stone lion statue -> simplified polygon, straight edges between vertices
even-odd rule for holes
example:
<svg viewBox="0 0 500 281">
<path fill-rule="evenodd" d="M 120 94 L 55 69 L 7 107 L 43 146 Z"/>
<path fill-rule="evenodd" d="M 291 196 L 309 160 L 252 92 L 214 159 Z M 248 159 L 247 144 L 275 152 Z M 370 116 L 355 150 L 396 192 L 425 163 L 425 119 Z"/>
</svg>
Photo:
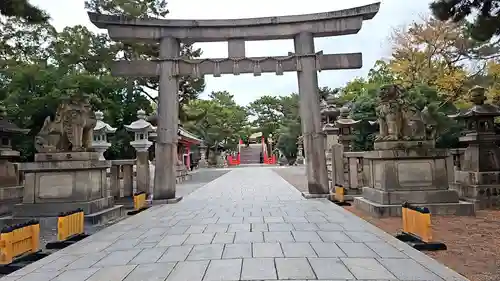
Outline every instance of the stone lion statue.
<svg viewBox="0 0 500 281">
<path fill-rule="evenodd" d="M 73 95 L 61 103 L 57 109 L 54 120 L 47 116 L 42 127 L 35 140 L 35 148 L 40 153 L 53 152 L 88 151 L 92 151 L 93 130 L 97 121 L 94 113 L 91 108 L 88 98 L 80 95 Z"/>
<path fill-rule="evenodd" d="M 379 92 L 379 104 L 376 109 L 377 119 L 379 126 L 379 134 L 375 141 L 392 141 L 421 140 L 434 139 L 436 134 L 436 123 L 432 115 L 427 107 L 421 111 L 409 104 L 404 99 L 404 90 L 398 85 L 391 84 L 382 87 Z"/>
<path fill-rule="evenodd" d="M 426 126 L 424 120 L 423 112 L 419 111 L 414 107 L 410 107 L 405 111 L 403 113 L 403 119 L 404 123 L 403 130 L 403 139 L 408 140 L 426 140 Z"/>
<path fill-rule="evenodd" d="M 377 120 L 379 125 L 379 134 L 376 139 L 378 141 L 383 141 L 400 140 L 403 135 L 403 104 L 401 100 L 403 91 L 401 87 L 397 85 L 391 84 L 382 87 L 378 93 L 379 103 L 376 109 Z"/>
</svg>

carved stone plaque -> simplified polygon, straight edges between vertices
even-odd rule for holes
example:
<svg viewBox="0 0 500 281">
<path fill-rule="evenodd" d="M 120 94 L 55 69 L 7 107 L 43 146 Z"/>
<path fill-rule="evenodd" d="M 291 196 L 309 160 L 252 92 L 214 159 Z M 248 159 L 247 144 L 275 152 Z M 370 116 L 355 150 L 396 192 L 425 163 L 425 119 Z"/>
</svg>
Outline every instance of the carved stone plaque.
<svg viewBox="0 0 500 281">
<path fill-rule="evenodd" d="M 397 166 L 398 177 L 400 184 L 404 185 L 406 183 L 415 183 L 422 182 L 420 183 L 432 182 L 433 175 L 432 174 L 432 166 L 430 162 L 411 162 L 409 163 L 398 163 Z"/>
<path fill-rule="evenodd" d="M 39 198 L 45 199 L 56 198 L 67 198 L 72 195 L 73 185 L 73 176 L 71 175 L 60 173 L 62 174 L 40 175 L 39 180 L 39 187 L 38 194 Z"/>
</svg>

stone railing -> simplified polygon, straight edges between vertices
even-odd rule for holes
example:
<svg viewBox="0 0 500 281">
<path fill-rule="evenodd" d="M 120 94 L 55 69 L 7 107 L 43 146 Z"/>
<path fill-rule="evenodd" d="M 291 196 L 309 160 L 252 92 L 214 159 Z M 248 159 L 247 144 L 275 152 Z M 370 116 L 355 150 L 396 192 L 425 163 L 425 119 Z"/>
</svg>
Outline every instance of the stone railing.
<svg viewBox="0 0 500 281">
<path fill-rule="evenodd" d="M 132 197 L 134 190 L 134 166 L 137 160 L 133 159 L 128 159 L 126 160 L 111 160 L 111 169 L 109 178 L 110 180 L 109 184 L 110 188 L 110 194 L 116 199 L 124 197 Z"/>
<path fill-rule="evenodd" d="M 14 205 L 22 202 L 24 194 L 24 175 L 23 171 L 19 169 L 20 163 L 9 163 L 5 166 L 4 170 L 0 170 L 0 216 L 10 214 Z M 136 189 L 136 159 L 126 159 L 124 160 L 110 160 L 112 166 L 107 175 L 108 183 L 108 196 L 112 196 L 116 199 L 125 198 L 131 198 Z M 180 162 L 176 168 L 176 182 L 180 183 L 190 178 L 189 171 Z M 150 167 L 150 183 L 153 184 L 154 180 L 154 161 Z"/>
<path fill-rule="evenodd" d="M 335 143 L 327 153 L 327 164 L 329 175 L 329 179 L 332 185 L 337 184 L 343 185 L 347 190 L 348 196 L 360 194 L 363 186 L 367 183 L 364 171 L 369 171 L 364 166 L 363 158 L 364 152 L 344 152 L 342 145 L 336 144 Z"/>
<path fill-rule="evenodd" d="M 364 152 L 344 152 L 344 162 L 346 163 L 345 172 L 347 173 L 346 180 L 344 186 L 348 187 L 352 192 L 351 194 L 360 194 L 363 186 L 365 186 L 366 182 L 364 171 L 365 171 L 364 167 L 363 158 Z"/>
<path fill-rule="evenodd" d="M 110 193 L 115 199 L 132 197 L 133 194 L 136 190 L 136 178 L 137 174 L 136 169 L 136 159 L 127 159 L 125 160 L 111 160 L 111 164 L 112 166 L 109 175 L 109 181 Z M 176 182 L 180 183 L 190 178 L 190 174 L 183 164 L 179 163 L 176 168 Z M 154 160 L 150 164 L 150 184 L 152 185 L 154 181 Z"/>
</svg>

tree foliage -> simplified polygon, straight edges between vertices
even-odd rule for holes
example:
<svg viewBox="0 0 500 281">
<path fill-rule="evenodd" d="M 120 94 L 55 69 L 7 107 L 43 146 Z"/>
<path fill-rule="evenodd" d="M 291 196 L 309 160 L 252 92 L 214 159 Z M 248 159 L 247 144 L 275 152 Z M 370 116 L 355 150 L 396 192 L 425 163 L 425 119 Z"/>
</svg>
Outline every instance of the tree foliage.
<svg viewBox="0 0 500 281">
<path fill-rule="evenodd" d="M 442 22 L 432 18 L 427 18 L 420 22 L 414 22 L 407 27 L 395 30 L 391 37 L 393 51 L 389 62 L 389 67 L 398 81 L 403 85 L 410 88 L 418 85 L 425 84 L 436 88 L 440 94 L 451 100 L 462 100 L 465 93 L 470 86 L 468 82 L 476 75 L 483 73 L 487 63 L 498 56 L 499 46 L 497 42 L 479 42 L 471 38 L 468 32 L 464 21 L 456 23 L 452 22 Z"/>
<path fill-rule="evenodd" d="M 0 24 L 0 62 L 2 66 L 0 73 L 0 98 L 6 107 L 10 117 L 22 128 L 31 129 L 28 137 L 21 137 L 15 143 L 15 148 L 21 150 L 23 160 L 31 160 L 34 153 L 33 142 L 34 135 L 38 133 L 46 116 L 54 116 L 57 105 L 67 93 L 74 90 L 90 95 L 93 108 L 104 112 L 106 121 L 119 129 L 112 139 L 113 146 L 108 150 L 107 156 L 112 159 L 117 157 L 124 158 L 134 157 L 133 149 L 128 144 L 131 138 L 122 126 L 136 120 L 136 111 L 141 108 L 151 113 L 151 103 L 136 87 L 129 91 L 127 80 L 110 76 L 109 63 L 118 56 L 119 49 L 106 35 L 93 33 L 83 26 L 66 27 L 59 33 L 49 23 L 30 24 L 18 19 L 11 19 Z"/>
<path fill-rule="evenodd" d="M 246 127 L 248 114 L 245 107 L 237 105 L 234 100 L 234 96 L 226 91 L 211 92 L 208 100 L 198 99 L 190 101 L 184 108 L 187 116 L 196 116 L 196 118 L 187 118 L 195 120 L 185 122 L 185 128 L 197 134 L 204 139 L 205 142 L 210 148 L 215 149 L 222 143 L 226 149 L 235 149 L 237 145 L 241 135 L 244 131 Z"/>
<path fill-rule="evenodd" d="M 500 1 L 496 0 L 436 0 L 429 5 L 434 15 L 441 21 L 447 21 L 460 22 L 466 19 L 470 14 L 475 16 L 473 23 L 469 25 L 470 32 L 474 39 L 481 41 L 487 41 L 493 37 L 500 34 Z"/>
<path fill-rule="evenodd" d="M 167 1 L 161 0 L 85 0 L 85 7 L 90 11 L 104 14 L 119 15 L 127 16 L 137 18 L 165 18 L 169 12 L 167 8 Z M 190 100 L 196 99 L 206 86 L 203 78 L 186 77 L 179 78 L 179 117 L 181 122 L 188 121 L 188 116 L 184 111 L 184 105 L 188 104 Z M 115 42 L 115 47 L 119 50 L 118 54 L 121 54 L 119 58 L 123 60 L 150 59 L 159 57 L 159 44 L 145 43 L 127 43 Z M 152 92 L 158 92 L 159 88 L 159 80 L 157 76 L 153 78 L 146 78 L 128 79 L 129 91 L 138 90 L 156 102 L 156 98 L 149 94 Z M 181 44 L 181 48 L 180 57 L 195 58 L 201 56 L 201 49 L 194 49 L 191 44 Z"/>
<path fill-rule="evenodd" d="M 123 125 L 133 123 L 140 108 L 151 114 L 156 108 L 154 93 L 158 91 L 158 79 L 143 78 L 129 79 L 111 76 L 110 70 L 111 62 L 116 59 L 134 60 L 158 58 L 158 45 L 114 42 L 106 34 L 94 33 L 83 26 L 66 27 L 59 32 L 45 20 L 32 25 L 33 16 L 24 16 L 18 5 L 16 14 L 10 14 L 1 6 L 17 1 L 4 1 L 0 6 L 0 12 L 9 19 L 0 21 L 0 100 L 19 127 L 30 129 L 29 136 L 15 139 L 15 148 L 21 150 L 24 160 L 31 160 L 33 153 L 33 137 L 39 130 L 45 117 L 53 115 L 62 97 L 74 90 L 90 95 L 93 108 L 104 112 L 105 121 L 118 128 L 117 133 L 111 138 L 112 146 L 107 153 L 108 159 L 134 157 L 134 151 L 129 145 L 130 138 Z M 356 131 L 355 150 L 371 150 L 377 128 L 365 121 L 376 121 L 375 110 L 378 103 L 377 94 L 381 86 L 390 83 L 398 83 L 405 87 L 407 101 L 421 110 L 426 106 L 438 122 L 438 147 L 456 146 L 460 127 L 445 116 L 468 104 L 466 93 L 476 83 L 489 89 L 488 96 L 491 102 L 500 105 L 500 76 L 499 43 L 493 40 L 478 41 L 470 25 L 463 18 L 445 22 L 429 18 L 395 31 L 391 37 L 392 54 L 388 59 L 377 61 L 366 77 L 354 78 L 342 88 L 325 87 L 318 89 L 318 99 L 350 107 L 352 119 L 364 120 Z M 233 95 L 225 91 L 213 91 L 207 99 L 198 99 L 205 86 L 204 79 L 180 77 L 179 118 L 185 128 L 201 137 L 213 150 L 222 144 L 229 149 L 235 149 L 240 138 L 248 138 L 252 133 L 260 131 L 266 137 L 273 135 L 278 150 L 291 160 L 297 155 L 297 139 L 301 134 L 301 123 L 299 107 L 299 95 L 294 93 L 285 96 L 265 95 L 253 101 L 246 108 L 235 103 Z M 165 0 L 86 0 L 86 7 L 93 12 L 142 18 L 164 18 L 169 14 Z M 181 57 L 199 57 L 202 51 L 188 44 L 181 44 Z"/>
<path fill-rule="evenodd" d="M 266 95 L 261 97 L 250 103 L 248 107 L 250 114 L 256 118 L 252 123 L 253 126 L 257 128 L 262 132 L 265 137 L 275 134 L 282 124 L 283 114 L 281 110 L 281 100 L 279 97 Z"/>
<path fill-rule="evenodd" d="M 0 15 L 8 17 L 12 17 L 20 19 L 28 23 L 43 23 L 48 21 L 49 17 L 45 12 L 34 5 L 30 4 L 28 0 L 4 0 L 0 2 Z"/>
</svg>

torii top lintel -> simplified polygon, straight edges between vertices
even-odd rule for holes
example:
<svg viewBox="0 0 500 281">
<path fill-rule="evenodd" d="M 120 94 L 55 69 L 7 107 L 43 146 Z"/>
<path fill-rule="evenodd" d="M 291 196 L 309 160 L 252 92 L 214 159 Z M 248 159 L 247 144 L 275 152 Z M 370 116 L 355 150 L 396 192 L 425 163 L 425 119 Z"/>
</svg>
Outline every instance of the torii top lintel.
<svg viewBox="0 0 500 281">
<path fill-rule="evenodd" d="M 207 42 L 226 41 L 232 39 L 249 40 L 262 40 L 291 39 L 297 34 L 303 32 L 310 32 L 316 37 L 323 37 L 354 34 L 358 32 L 361 28 L 363 20 L 370 20 L 376 15 L 380 7 L 380 3 L 374 3 L 368 5 L 330 12 L 299 15 L 240 19 L 191 20 L 141 19 L 119 16 L 106 15 L 94 13 L 88 13 L 90 19 L 93 24 L 100 28 L 108 29 L 110 37 L 115 40 L 156 41 L 164 37 L 174 37 L 181 41 L 198 42 Z"/>
</svg>

